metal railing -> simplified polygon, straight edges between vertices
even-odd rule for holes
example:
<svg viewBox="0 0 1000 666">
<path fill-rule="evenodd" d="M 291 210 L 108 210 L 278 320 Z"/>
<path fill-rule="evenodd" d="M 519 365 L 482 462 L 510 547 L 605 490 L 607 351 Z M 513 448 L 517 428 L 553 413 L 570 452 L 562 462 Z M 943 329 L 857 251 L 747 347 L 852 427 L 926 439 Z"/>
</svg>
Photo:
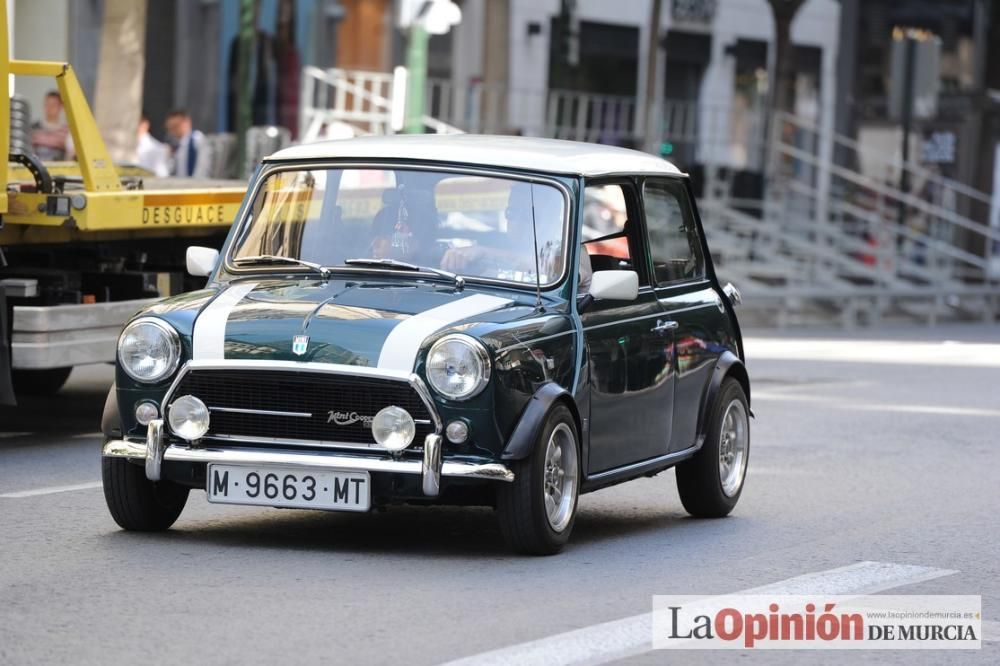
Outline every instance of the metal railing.
<svg viewBox="0 0 1000 666">
<path fill-rule="evenodd" d="M 1000 232 L 986 224 L 989 196 L 914 164 L 902 164 L 848 138 L 828 133 L 798 118 L 777 113 L 768 148 L 769 170 L 764 201 L 740 201 L 727 197 L 725 187 L 714 191 L 700 203 L 720 276 L 739 282 L 746 293 L 746 306 L 767 304 L 783 318 L 819 308 L 849 324 L 861 318 L 875 322 L 889 315 L 915 316 L 932 322 L 941 317 L 962 316 L 994 320 L 1000 307 L 1000 276 L 990 272 L 991 248 L 1000 241 Z M 895 185 L 901 169 L 906 169 L 915 190 L 905 193 Z M 838 164 L 827 158 L 834 147 L 845 159 Z M 872 164 L 881 165 L 882 178 L 870 172 Z"/>
<path fill-rule="evenodd" d="M 758 109 L 742 109 L 722 104 L 701 104 L 679 100 L 665 100 L 654 108 L 654 122 L 646 124 L 635 97 L 597 94 L 562 89 L 538 90 L 511 89 L 506 86 L 477 82 L 462 86 L 449 79 L 429 78 L 426 83 L 424 125 L 429 131 L 443 133 L 460 131 L 489 134 L 519 134 L 638 147 L 642 148 L 651 134 L 675 146 L 682 161 L 724 165 L 736 169 L 761 169 L 763 146 L 763 116 Z M 303 71 L 300 104 L 301 141 L 308 142 L 326 136 L 331 126 L 347 124 L 357 134 L 390 134 L 393 105 L 403 102 L 403 92 L 394 90 L 397 81 L 392 73 L 306 67 Z"/>
<path fill-rule="evenodd" d="M 985 219 L 991 199 L 986 194 L 912 163 L 905 164 L 840 135 L 823 136 L 817 127 L 786 114 L 778 114 L 772 138 L 767 203 L 764 216 L 799 228 L 799 232 L 822 233 L 838 238 L 842 244 L 861 238 L 893 268 L 898 276 L 915 283 L 960 286 L 997 284 L 998 277 L 989 271 L 994 244 L 1000 243 L 1000 231 L 990 227 Z M 826 161 L 819 155 L 818 146 L 825 139 L 831 141 L 849 164 L 877 165 L 878 174 Z M 904 170 L 915 187 L 906 193 L 895 184 Z"/>
<path fill-rule="evenodd" d="M 332 68 L 324 70 L 314 67 L 304 67 L 302 75 L 300 105 L 301 142 L 310 142 L 333 136 L 342 139 L 345 131 L 358 135 L 365 134 L 393 134 L 392 122 L 394 106 L 401 104 L 405 96 L 401 90 L 394 90 L 398 84 L 390 73 Z M 435 133 L 453 133 L 463 131 L 430 115 L 424 115 L 422 121 L 426 128 Z"/>
</svg>

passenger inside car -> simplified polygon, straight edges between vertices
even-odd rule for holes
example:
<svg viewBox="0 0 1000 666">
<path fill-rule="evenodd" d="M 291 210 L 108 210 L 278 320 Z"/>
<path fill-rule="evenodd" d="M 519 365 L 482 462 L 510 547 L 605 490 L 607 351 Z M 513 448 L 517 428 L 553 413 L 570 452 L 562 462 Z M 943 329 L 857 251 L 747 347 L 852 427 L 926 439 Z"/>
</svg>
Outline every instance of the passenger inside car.
<svg viewBox="0 0 1000 666">
<path fill-rule="evenodd" d="M 511 187 L 505 212 L 506 231 L 492 235 L 488 242 L 447 249 L 441 261 L 440 267 L 453 272 L 478 274 L 519 281 L 527 281 L 523 276 L 541 273 L 541 280 L 547 282 L 557 277 L 561 269 L 563 252 L 562 247 L 560 230 L 563 224 L 563 201 L 558 191 L 550 187 L 538 187 L 525 183 L 517 183 Z M 534 251 L 525 252 L 525 244 L 535 244 L 535 237 L 541 239 L 537 245 L 537 263 Z"/>
</svg>

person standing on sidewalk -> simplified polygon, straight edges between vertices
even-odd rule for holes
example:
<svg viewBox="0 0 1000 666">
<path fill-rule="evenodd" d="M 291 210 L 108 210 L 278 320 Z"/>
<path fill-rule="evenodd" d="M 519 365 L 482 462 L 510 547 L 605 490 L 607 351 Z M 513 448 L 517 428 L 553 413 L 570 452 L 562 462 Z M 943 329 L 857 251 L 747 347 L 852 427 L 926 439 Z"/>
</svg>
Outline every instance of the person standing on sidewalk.
<svg viewBox="0 0 1000 666">
<path fill-rule="evenodd" d="M 204 134 L 200 131 L 193 128 L 193 123 L 189 113 L 182 109 L 177 109 L 168 113 L 165 124 L 168 133 L 175 143 L 174 156 L 172 174 L 181 177 L 207 177 L 208 173 L 207 147 Z"/>
<path fill-rule="evenodd" d="M 158 177 L 167 177 L 170 173 L 170 154 L 169 147 L 155 138 L 150 133 L 150 122 L 146 114 L 142 113 L 137 130 L 138 138 L 136 152 L 136 160 L 138 164 Z"/>
<path fill-rule="evenodd" d="M 67 124 L 63 118 L 63 106 L 60 94 L 53 89 L 45 95 L 43 106 L 43 118 L 32 125 L 31 140 L 34 154 L 43 161 L 60 161 L 71 159 L 73 155 L 72 142 Z"/>
</svg>

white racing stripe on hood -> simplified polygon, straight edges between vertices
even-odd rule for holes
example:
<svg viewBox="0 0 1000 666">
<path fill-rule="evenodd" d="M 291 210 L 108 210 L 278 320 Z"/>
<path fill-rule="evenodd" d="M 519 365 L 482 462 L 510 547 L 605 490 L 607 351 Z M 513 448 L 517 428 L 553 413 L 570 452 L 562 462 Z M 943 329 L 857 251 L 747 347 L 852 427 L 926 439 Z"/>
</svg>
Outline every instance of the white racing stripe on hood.
<svg viewBox="0 0 1000 666">
<path fill-rule="evenodd" d="M 250 292 L 257 286 L 257 282 L 247 282 L 233 285 L 227 288 L 214 299 L 200 314 L 195 322 L 192 341 L 192 357 L 196 360 L 224 360 L 225 336 L 226 326 L 230 314 L 234 307 Z"/>
<path fill-rule="evenodd" d="M 377 368 L 409 372 L 413 370 L 418 352 L 426 338 L 437 331 L 461 320 L 495 310 L 510 304 L 512 300 L 481 294 L 475 294 L 414 315 L 395 326 L 385 340 L 377 364 Z"/>
</svg>

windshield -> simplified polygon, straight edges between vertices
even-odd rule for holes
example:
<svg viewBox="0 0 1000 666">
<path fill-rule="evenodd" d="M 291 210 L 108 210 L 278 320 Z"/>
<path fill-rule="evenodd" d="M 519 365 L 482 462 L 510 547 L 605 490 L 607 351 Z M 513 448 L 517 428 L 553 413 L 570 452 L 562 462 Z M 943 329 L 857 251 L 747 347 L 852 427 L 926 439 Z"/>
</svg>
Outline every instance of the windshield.
<svg viewBox="0 0 1000 666">
<path fill-rule="evenodd" d="M 274 172 L 260 185 L 249 213 L 250 217 L 231 253 L 232 262 L 244 270 L 257 264 L 274 266 L 286 263 L 275 258 L 295 259 L 325 267 L 380 268 L 374 260 L 383 260 L 383 269 L 402 262 L 417 267 L 448 271 L 464 276 L 530 284 L 550 285 L 563 274 L 566 213 L 562 192 L 554 186 L 499 177 L 450 172 L 406 169 L 306 169 Z"/>
</svg>

